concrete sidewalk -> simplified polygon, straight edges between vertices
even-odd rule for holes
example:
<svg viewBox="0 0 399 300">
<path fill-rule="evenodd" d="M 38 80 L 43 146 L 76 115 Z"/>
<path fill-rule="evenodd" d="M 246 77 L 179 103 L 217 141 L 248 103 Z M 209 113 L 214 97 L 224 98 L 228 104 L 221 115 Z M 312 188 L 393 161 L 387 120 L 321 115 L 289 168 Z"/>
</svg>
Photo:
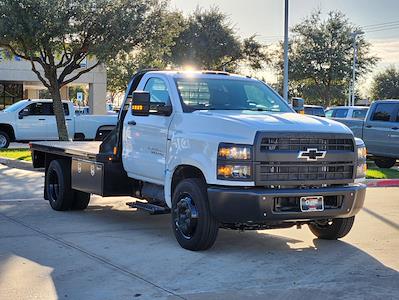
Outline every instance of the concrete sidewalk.
<svg viewBox="0 0 399 300">
<path fill-rule="evenodd" d="M 291 229 L 244 232 L 221 230 L 214 248 L 205 252 L 189 252 L 179 247 L 171 230 L 169 215 L 152 216 L 129 209 L 124 204 L 129 198 L 109 198 L 93 197 L 89 209 L 83 212 L 54 212 L 41 197 L 43 178 L 41 173 L 10 169 L 0 166 L 0 294 L 2 299 L 208 299 L 391 299 L 399 298 L 399 262 L 398 258 L 399 240 L 399 188 L 369 189 L 364 209 L 360 212 L 351 233 L 341 241 L 323 241 L 315 239 L 305 225 L 301 230 Z"/>
</svg>

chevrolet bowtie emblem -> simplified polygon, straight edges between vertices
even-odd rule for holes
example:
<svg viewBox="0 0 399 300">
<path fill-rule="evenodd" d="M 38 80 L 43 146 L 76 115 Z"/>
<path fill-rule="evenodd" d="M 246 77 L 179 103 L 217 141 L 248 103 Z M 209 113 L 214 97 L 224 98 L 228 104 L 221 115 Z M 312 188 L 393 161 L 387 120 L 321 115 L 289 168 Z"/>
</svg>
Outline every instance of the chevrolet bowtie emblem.
<svg viewBox="0 0 399 300">
<path fill-rule="evenodd" d="M 307 161 L 316 161 L 316 160 L 325 158 L 326 152 L 327 151 L 318 151 L 317 149 L 313 149 L 309 148 L 305 151 L 300 151 L 298 155 L 298 158 L 305 159 L 307 159 Z"/>
</svg>

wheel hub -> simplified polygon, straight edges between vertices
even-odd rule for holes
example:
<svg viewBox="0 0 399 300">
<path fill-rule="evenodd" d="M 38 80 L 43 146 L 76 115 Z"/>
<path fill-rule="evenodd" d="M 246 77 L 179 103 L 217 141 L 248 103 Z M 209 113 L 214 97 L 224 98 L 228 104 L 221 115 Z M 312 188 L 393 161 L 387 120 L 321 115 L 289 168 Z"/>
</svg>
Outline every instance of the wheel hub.
<svg viewBox="0 0 399 300">
<path fill-rule="evenodd" d="M 192 199 L 190 196 L 184 195 L 179 201 L 176 206 L 175 212 L 175 217 L 174 219 L 176 227 L 182 234 L 185 238 L 190 239 L 193 235 L 197 226 L 198 216 L 198 212 Z"/>
</svg>

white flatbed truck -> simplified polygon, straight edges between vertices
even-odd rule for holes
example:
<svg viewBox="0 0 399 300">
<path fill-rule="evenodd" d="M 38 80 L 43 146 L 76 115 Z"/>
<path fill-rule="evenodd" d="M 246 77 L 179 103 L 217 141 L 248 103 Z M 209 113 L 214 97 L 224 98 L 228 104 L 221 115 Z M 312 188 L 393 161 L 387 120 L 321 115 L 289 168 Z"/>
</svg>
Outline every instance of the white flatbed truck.
<svg viewBox="0 0 399 300">
<path fill-rule="evenodd" d="M 146 210 L 153 214 L 171 213 L 171 221 L 177 241 L 183 248 L 191 250 L 206 250 L 214 244 L 219 228 L 240 229 L 262 229 L 283 228 L 306 224 L 318 238 L 335 239 L 345 236 L 351 230 L 355 215 L 363 205 L 366 189 L 365 185 L 357 182 L 365 177 L 366 152 L 362 140 L 354 138 L 352 132 L 343 124 L 323 118 L 296 114 L 280 96 L 264 83 L 255 79 L 221 72 L 200 72 L 144 71 L 136 74 L 129 84 L 116 128 L 101 142 L 34 142 L 31 146 L 34 167 L 46 169 L 44 196 L 55 210 L 85 209 L 89 203 L 91 193 L 103 196 L 129 196 L 136 198 L 127 204 L 132 207 Z"/>
</svg>

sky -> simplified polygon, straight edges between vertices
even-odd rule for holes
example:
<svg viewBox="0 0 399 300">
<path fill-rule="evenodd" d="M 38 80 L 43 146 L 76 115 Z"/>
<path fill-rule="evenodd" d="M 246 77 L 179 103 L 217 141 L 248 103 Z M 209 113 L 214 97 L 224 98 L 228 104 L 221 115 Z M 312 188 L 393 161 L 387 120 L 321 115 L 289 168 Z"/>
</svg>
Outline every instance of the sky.
<svg viewBox="0 0 399 300">
<path fill-rule="evenodd" d="M 333 10 L 338 10 L 343 12 L 349 19 L 354 24 L 365 28 L 365 37 L 372 45 L 372 53 L 378 56 L 380 60 L 373 73 L 368 76 L 359 83 L 365 89 L 367 89 L 374 75 L 390 65 L 394 65 L 399 67 L 399 25 L 392 25 L 390 30 L 375 30 L 383 27 L 373 27 L 369 25 L 393 22 L 399 23 L 399 0 L 362 0 L 289 0 L 289 26 L 292 26 L 300 22 L 315 10 L 321 10 L 324 15 Z M 231 22 L 242 37 L 247 37 L 255 34 L 258 36 L 258 40 L 267 44 L 272 44 L 283 38 L 284 22 L 284 0 L 171 0 L 172 7 L 176 8 L 186 13 L 190 13 L 198 7 L 207 8 L 214 6 L 219 7 L 222 12 L 226 13 L 229 17 Z M 275 80 L 275 76 L 270 73 L 266 80 L 271 81 Z M 375 32 L 371 32 L 373 28 Z"/>
</svg>

